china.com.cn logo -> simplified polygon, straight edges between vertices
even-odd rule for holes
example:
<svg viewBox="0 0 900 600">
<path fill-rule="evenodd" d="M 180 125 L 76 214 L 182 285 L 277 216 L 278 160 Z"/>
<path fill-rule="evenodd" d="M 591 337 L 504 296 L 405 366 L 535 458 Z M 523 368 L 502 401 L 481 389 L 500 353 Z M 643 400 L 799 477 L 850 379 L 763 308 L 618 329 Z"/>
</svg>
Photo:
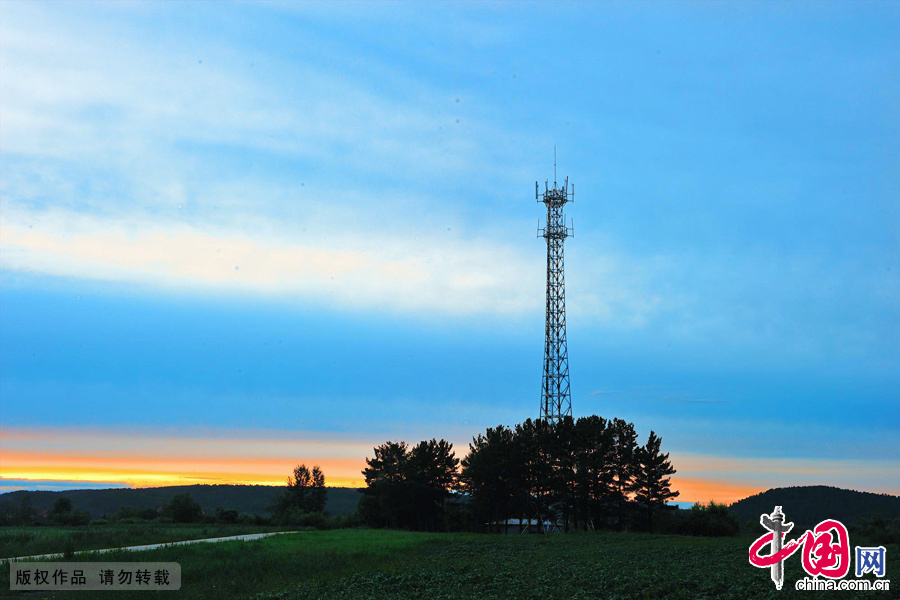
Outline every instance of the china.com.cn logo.
<svg viewBox="0 0 900 600">
<path fill-rule="evenodd" d="M 840 521 L 829 519 L 823 521 L 794 540 L 785 543 L 785 535 L 792 530 L 793 524 L 786 521 L 780 505 L 770 515 L 762 514 L 759 522 L 768 532 L 754 541 L 749 550 L 749 562 L 755 567 L 771 569 L 771 577 L 777 590 L 781 590 L 784 582 L 784 564 L 786 559 L 802 548 L 802 566 L 809 576 L 796 582 L 795 587 L 799 590 L 889 590 L 890 580 L 842 580 L 850 572 L 851 556 L 848 530 Z M 868 572 L 879 578 L 885 576 L 885 547 L 855 547 L 855 575 L 857 579 Z M 769 555 L 760 554 L 767 545 L 770 549 Z"/>
</svg>

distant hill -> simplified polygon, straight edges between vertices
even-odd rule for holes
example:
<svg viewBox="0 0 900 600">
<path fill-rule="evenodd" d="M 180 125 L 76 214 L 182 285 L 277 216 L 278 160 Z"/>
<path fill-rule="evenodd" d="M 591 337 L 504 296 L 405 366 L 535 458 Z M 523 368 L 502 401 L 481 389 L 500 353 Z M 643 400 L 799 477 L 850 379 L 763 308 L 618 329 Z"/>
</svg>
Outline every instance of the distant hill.
<svg viewBox="0 0 900 600">
<path fill-rule="evenodd" d="M 191 485 L 148 488 L 89 489 L 58 491 L 16 491 L 0 494 L 0 506 L 7 504 L 18 506 L 22 497 L 27 494 L 34 509 L 39 511 L 51 508 L 56 499 L 62 496 L 69 498 L 75 508 L 85 510 L 94 518 L 115 514 L 121 506 L 133 506 L 139 508 L 153 508 L 168 504 L 175 495 L 187 492 L 198 502 L 208 514 L 214 514 L 216 508 L 235 509 L 240 513 L 265 514 L 276 494 L 283 490 L 283 486 L 239 485 Z M 329 487 L 325 511 L 333 515 L 342 515 L 354 512 L 357 508 L 360 494 L 356 488 Z"/>
<path fill-rule="evenodd" d="M 738 517 L 742 524 L 750 520 L 758 521 L 762 513 L 771 513 L 776 505 L 781 506 L 788 520 L 795 523 L 795 530 L 811 528 L 823 520 L 830 518 L 836 519 L 848 525 L 866 517 L 881 516 L 888 518 L 900 518 L 900 496 L 862 492 L 827 486 L 803 486 L 771 489 L 736 502 L 729 507 Z"/>
</svg>

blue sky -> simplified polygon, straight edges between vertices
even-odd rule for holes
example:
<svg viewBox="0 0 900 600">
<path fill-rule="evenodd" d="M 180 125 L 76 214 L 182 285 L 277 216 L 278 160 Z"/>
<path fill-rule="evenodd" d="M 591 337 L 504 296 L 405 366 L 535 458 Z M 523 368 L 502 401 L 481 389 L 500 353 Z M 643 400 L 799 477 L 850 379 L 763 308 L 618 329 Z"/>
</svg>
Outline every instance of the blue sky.
<svg viewBox="0 0 900 600">
<path fill-rule="evenodd" d="M 569 341 L 574 413 L 633 419 L 643 436 L 655 429 L 685 478 L 761 488 L 790 483 L 823 483 L 898 493 L 900 391 L 900 134 L 900 8 L 890 3 L 584 3 L 577 4 L 355 3 L 4 3 L 0 11 L 0 411 L 7 460 L 27 455 L 47 470 L 58 453 L 123 455 L 115 431 L 166 439 L 312 439 L 352 444 L 443 436 L 461 445 L 485 427 L 538 416 L 542 342 L 545 244 L 534 236 L 542 207 L 533 201 L 533 182 L 552 177 L 553 145 L 558 149 L 559 173 L 576 183 L 575 238 L 566 243 Z M 62 432 L 72 447 L 47 450 L 47 439 Z M 38 474 L 24 467 L 0 473 L 9 480 Z"/>
</svg>

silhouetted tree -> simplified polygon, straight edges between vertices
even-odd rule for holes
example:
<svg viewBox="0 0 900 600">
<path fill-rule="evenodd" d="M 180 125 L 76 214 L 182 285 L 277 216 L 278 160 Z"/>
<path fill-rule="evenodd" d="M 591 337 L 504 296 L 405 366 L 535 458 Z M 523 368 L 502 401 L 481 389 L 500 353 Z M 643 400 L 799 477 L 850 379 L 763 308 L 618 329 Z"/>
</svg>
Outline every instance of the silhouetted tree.
<svg viewBox="0 0 900 600">
<path fill-rule="evenodd" d="M 305 512 L 314 513 L 323 511 L 327 500 L 327 492 L 324 474 L 319 466 L 314 466 L 311 470 L 305 465 L 299 465 L 294 469 L 293 476 L 287 479 L 287 492 L 293 504 Z"/>
<path fill-rule="evenodd" d="M 325 476 L 319 466 L 315 466 L 311 469 L 304 464 L 300 464 L 295 467 L 291 476 L 287 477 L 285 489 L 274 499 L 271 509 L 276 520 L 285 524 L 294 522 L 310 514 L 323 513 L 327 499 L 327 490 L 325 486 Z"/>
<path fill-rule="evenodd" d="M 635 467 L 633 473 L 632 491 L 634 492 L 636 502 L 647 510 L 648 528 L 652 533 L 653 527 L 652 517 L 654 509 L 664 506 L 668 500 L 678 496 L 680 492 L 671 490 L 671 481 L 669 476 L 676 472 L 669 459 L 669 454 L 660 452 L 661 440 L 652 430 L 645 446 L 637 448 L 635 452 Z"/>
<path fill-rule="evenodd" d="M 434 530 L 443 528 L 445 501 L 457 483 L 457 470 L 459 463 L 449 442 L 434 440 L 423 441 L 410 449 L 405 442 L 388 442 L 374 449 L 375 457 L 366 459 L 368 466 L 363 471 L 367 485 L 360 503 L 360 514 L 364 522 L 370 525 Z"/>
<path fill-rule="evenodd" d="M 515 427 L 515 446 L 519 449 L 521 465 L 512 468 L 516 470 L 521 469 L 521 488 L 514 491 L 514 496 L 517 500 L 517 508 L 521 505 L 523 516 L 529 520 L 534 519 L 541 523 L 548 518 L 551 512 L 550 505 L 552 501 L 552 483 L 554 467 L 549 455 L 548 448 L 551 435 L 551 426 L 546 421 L 528 419 Z"/>
<path fill-rule="evenodd" d="M 421 442 L 411 449 L 406 465 L 407 479 L 411 487 L 417 529 L 433 530 L 442 529 L 444 512 L 444 502 L 457 483 L 459 460 L 455 456 L 450 443 L 444 440 L 433 440 Z"/>
<path fill-rule="evenodd" d="M 578 525 L 578 516 L 575 511 L 576 489 L 576 483 L 575 458 L 577 453 L 575 433 L 575 423 L 571 416 L 565 416 L 556 422 L 552 430 L 550 454 L 550 458 L 554 467 L 552 480 L 554 507 L 561 518 L 564 530 L 568 531 L 571 525 Z"/>
<path fill-rule="evenodd" d="M 628 493 L 631 489 L 636 465 L 635 458 L 635 453 L 638 447 L 637 442 L 637 434 L 632 423 L 628 423 L 621 419 L 615 418 L 612 423 L 612 427 L 614 439 L 614 447 L 612 468 L 613 490 L 616 496 L 621 500 L 625 500 Z"/>
<path fill-rule="evenodd" d="M 638 505 L 633 499 L 640 455 L 634 424 L 619 419 L 607 420 L 595 415 L 574 420 L 567 416 L 555 422 L 527 420 L 511 429 L 503 426 L 492 428 L 474 438 L 462 463 L 461 483 L 467 494 L 472 515 L 478 525 L 504 520 L 510 517 L 551 521 L 563 527 L 590 528 L 609 526 L 623 527 L 631 522 L 631 514 Z M 658 441 L 654 433 L 653 439 L 658 453 Z"/>
<path fill-rule="evenodd" d="M 62 525 L 80 525 L 90 523 L 90 516 L 86 511 L 74 509 L 71 501 L 68 497 L 60 496 L 54 503 L 50 511 L 49 518 L 52 523 Z"/>
<path fill-rule="evenodd" d="M 649 514 L 677 494 L 671 491 L 668 475 L 675 472 L 666 454 L 660 453 L 660 439 L 652 432 L 646 446 L 638 447 L 634 425 L 620 419 L 606 420 L 596 415 L 575 420 L 568 416 L 553 422 L 529 419 L 512 428 L 501 426 L 490 428 L 472 439 L 467 456 L 460 462 L 453 455 L 452 446 L 443 440 L 424 441 L 409 449 L 405 442 L 388 442 L 376 448 L 363 473 L 367 484 L 360 506 L 361 519 L 370 526 L 438 529 L 445 525 L 444 503 L 457 483 L 467 499 L 467 507 L 473 523 L 478 528 L 511 518 L 520 518 L 520 523 L 549 521 L 564 528 L 622 527 L 634 522 L 634 513 L 640 507 L 648 508 Z"/>
<path fill-rule="evenodd" d="M 362 471 L 367 485 L 360 502 L 360 515 L 363 521 L 372 526 L 381 527 L 399 527 L 405 525 L 410 513 L 407 476 L 408 447 L 405 442 L 389 442 L 374 448 L 374 457 L 365 459 L 368 466 Z"/>
<path fill-rule="evenodd" d="M 612 469 L 613 487 L 611 491 L 612 500 L 617 518 L 616 525 L 621 528 L 624 524 L 622 519 L 627 510 L 628 495 L 632 490 L 633 486 L 634 472 L 636 468 L 637 434 L 632 423 L 627 422 L 621 419 L 615 418 L 612 423 L 614 446 Z"/>
<path fill-rule="evenodd" d="M 613 510 L 610 500 L 614 486 L 614 472 L 615 442 L 611 423 L 599 416 L 593 415 L 576 420 L 574 432 L 575 492 L 575 509 L 580 518 L 581 526 L 585 528 L 594 528 L 600 525 L 605 517 Z"/>
<path fill-rule="evenodd" d="M 522 475 L 522 449 L 517 444 L 513 431 L 502 425 L 495 428 L 488 428 L 484 435 L 478 434 L 469 445 L 469 454 L 463 459 L 460 480 L 463 491 L 469 496 L 469 507 L 476 524 L 488 523 L 514 515 L 524 516 L 527 508 L 521 500 L 523 486 Z"/>
<path fill-rule="evenodd" d="M 70 499 L 64 496 L 61 496 L 55 501 L 51 510 L 51 515 L 60 515 L 70 513 L 72 512 L 72 503 Z"/>
</svg>

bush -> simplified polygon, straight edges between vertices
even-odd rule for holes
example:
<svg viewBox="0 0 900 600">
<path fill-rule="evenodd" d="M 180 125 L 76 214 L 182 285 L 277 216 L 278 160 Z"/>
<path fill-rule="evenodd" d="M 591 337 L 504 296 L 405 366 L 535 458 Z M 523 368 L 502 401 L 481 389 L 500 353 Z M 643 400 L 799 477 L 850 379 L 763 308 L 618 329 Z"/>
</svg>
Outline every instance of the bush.
<svg viewBox="0 0 900 600">
<path fill-rule="evenodd" d="M 132 506 L 121 506 L 112 518 L 115 520 L 121 522 L 127 522 L 134 523 L 146 520 L 154 520 L 159 516 L 156 510 L 152 508 L 140 508 Z"/>
<path fill-rule="evenodd" d="M 239 514 L 237 510 L 233 509 L 224 509 L 221 507 L 216 508 L 216 521 L 220 523 L 227 524 L 234 524 L 238 522 Z"/>
<path fill-rule="evenodd" d="M 347 528 L 359 526 L 359 519 L 356 513 L 334 517 L 327 516 L 318 512 L 308 513 L 296 508 L 291 510 L 285 511 L 272 518 L 271 522 L 278 525 L 318 529 L 323 530 L 328 529 Z"/>
<path fill-rule="evenodd" d="M 312 527 L 318 529 L 324 529 L 327 521 L 326 517 L 321 513 L 307 513 L 296 506 L 291 508 L 283 509 L 272 519 L 280 525 L 286 525 L 308 527 Z"/>
</svg>

